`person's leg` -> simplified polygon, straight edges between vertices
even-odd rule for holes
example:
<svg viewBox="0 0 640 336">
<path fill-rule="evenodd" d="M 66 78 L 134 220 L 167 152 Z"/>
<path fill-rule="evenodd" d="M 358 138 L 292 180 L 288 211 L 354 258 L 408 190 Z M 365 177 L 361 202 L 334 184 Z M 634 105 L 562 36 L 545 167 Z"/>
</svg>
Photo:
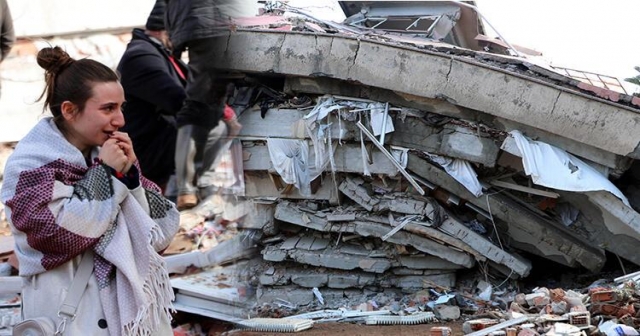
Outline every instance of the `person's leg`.
<svg viewBox="0 0 640 336">
<path fill-rule="evenodd" d="M 187 96 L 183 108 L 177 113 L 176 120 L 178 127 L 189 124 L 204 127 L 212 128 L 216 127 L 223 114 L 223 103 L 226 85 L 219 77 L 215 68 L 216 62 L 216 53 L 222 46 L 223 39 L 219 38 L 206 38 L 188 42 L 189 64 L 189 73 L 187 81 L 186 92 Z"/>
<path fill-rule="evenodd" d="M 178 194 L 176 203 L 178 210 L 188 209 L 194 207 L 197 203 L 197 198 L 196 193 L 197 189 L 194 185 L 195 177 L 195 164 L 194 159 L 196 155 L 196 143 L 193 136 L 194 125 L 186 125 L 178 129 L 176 145 L 175 160 L 176 183 Z"/>
<path fill-rule="evenodd" d="M 228 132 L 228 127 L 222 120 L 216 127 L 208 131 L 204 129 L 200 129 L 202 135 L 206 138 L 206 142 L 202 157 L 202 165 L 199 171 L 197 181 L 197 187 L 202 191 L 201 198 L 206 198 L 211 193 L 214 186 L 215 176 L 215 169 L 219 162 L 224 151 L 229 148 L 230 142 L 227 136 Z"/>
<path fill-rule="evenodd" d="M 194 207 L 198 202 L 196 193 L 198 189 L 194 186 L 196 173 L 194 159 L 197 154 L 205 151 L 197 149 L 200 145 L 204 148 L 207 141 L 206 135 L 219 121 L 222 112 L 215 109 L 219 104 L 215 104 L 216 98 L 212 95 L 215 77 L 212 58 L 216 44 L 216 39 L 203 39 L 189 42 L 189 74 L 186 89 L 187 97 L 183 106 L 176 116 L 176 121 L 178 128 L 178 134 L 175 153 L 176 179 L 178 191 L 177 206 L 180 210 Z"/>
</svg>

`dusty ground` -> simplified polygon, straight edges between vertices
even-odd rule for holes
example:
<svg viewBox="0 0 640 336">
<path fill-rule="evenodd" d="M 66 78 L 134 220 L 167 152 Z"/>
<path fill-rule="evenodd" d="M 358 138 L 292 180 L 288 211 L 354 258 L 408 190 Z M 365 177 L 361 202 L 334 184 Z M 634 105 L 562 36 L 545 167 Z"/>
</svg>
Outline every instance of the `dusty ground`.
<svg viewBox="0 0 640 336">
<path fill-rule="evenodd" d="M 394 335 L 419 336 L 428 335 L 430 328 L 437 326 L 446 326 L 450 327 L 452 331 L 452 335 L 462 335 L 462 322 L 454 322 L 450 323 L 388 326 L 369 326 L 361 324 L 349 323 L 319 323 L 315 325 L 311 329 L 296 333 L 294 335 L 308 336 L 323 336 L 328 335 L 335 336 L 339 335 L 360 336 L 389 336 Z M 254 332 L 239 330 L 233 330 L 233 326 L 229 324 L 213 322 L 214 324 L 207 325 L 203 322 L 203 326 L 209 330 L 209 336 L 264 336 L 287 335 L 293 335 L 292 333 L 276 333 Z"/>
<path fill-rule="evenodd" d="M 331 335 L 336 336 L 340 335 L 357 336 L 387 336 L 396 335 L 409 336 L 428 335 L 430 327 L 446 325 L 452 328 L 452 335 L 463 335 L 461 327 L 463 323 L 459 323 L 439 324 L 407 325 L 395 326 L 369 326 L 360 324 L 346 323 L 325 323 L 317 324 L 312 328 L 302 332 L 296 333 L 296 335 L 309 336 L 320 336 Z M 209 333 L 209 335 L 249 336 L 265 336 L 288 335 L 284 333 L 274 333 L 252 332 L 232 330 L 225 333 L 220 331 Z"/>
</svg>

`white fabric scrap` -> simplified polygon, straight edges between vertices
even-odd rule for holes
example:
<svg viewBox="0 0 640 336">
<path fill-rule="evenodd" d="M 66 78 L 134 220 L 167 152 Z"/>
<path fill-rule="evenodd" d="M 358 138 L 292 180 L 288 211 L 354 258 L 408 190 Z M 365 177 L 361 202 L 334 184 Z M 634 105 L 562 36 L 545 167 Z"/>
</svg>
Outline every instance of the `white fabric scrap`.
<svg viewBox="0 0 640 336">
<path fill-rule="evenodd" d="M 302 140 L 280 139 L 273 139 L 269 138 L 267 143 L 271 160 L 274 167 L 285 183 L 294 185 L 299 189 L 301 194 L 306 196 L 311 194 L 310 187 L 310 176 L 308 166 L 309 149 L 306 141 Z"/>
<path fill-rule="evenodd" d="M 618 188 L 614 185 L 603 175 L 595 169 L 578 158 L 570 154 L 563 150 L 540 141 L 534 141 L 527 138 L 519 131 L 515 130 L 509 132 L 514 139 L 518 148 L 522 154 L 522 160 L 526 175 L 531 176 L 533 183 L 543 186 L 560 190 L 580 192 L 605 190 L 611 193 L 620 199 L 625 205 L 630 206 L 628 200 Z"/>
<path fill-rule="evenodd" d="M 340 105 L 335 103 L 333 97 L 328 97 L 316 105 L 308 114 L 303 117 L 305 119 L 309 119 L 313 121 L 318 121 L 324 119 L 329 113 L 333 111 L 338 110 L 343 107 Z"/>
<path fill-rule="evenodd" d="M 374 136 L 379 136 L 382 132 L 382 127 L 384 122 L 384 118 L 385 104 L 381 103 L 372 103 L 368 106 L 370 109 L 371 125 L 373 132 Z M 387 119 L 385 127 L 385 134 L 390 133 L 394 131 L 394 127 L 393 122 L 391 116 L 387 113 Z"/>
<path fill-rule="evenodd" d="M 408 154 L 409 148 L 407 148 L 396 146 L 390 146 L 391 150 L 390 152 L 392 155 L 401 166 L 406 169 L 408 164 Z"/>
<path fill-rule="evenodd" d="M 326 144 L 327 140 L 325 130 L 330 126 L 318 124 L 315 122 L 310 121 L 306 121 L 305 125 L 314 147 L 314 167 L 323 167 L 323 165 L 326 161 L 328 154 L 326 148 Z"/>
<path fill-rule="evenodd" d="M 477 198 L 483 194 L 482 187 L 472 166 L 468 161 L 460 159 L 454 159 L 425 152 L 430 158 L 444 168 L 447 173 L 460 183 Z"/>
</svg>

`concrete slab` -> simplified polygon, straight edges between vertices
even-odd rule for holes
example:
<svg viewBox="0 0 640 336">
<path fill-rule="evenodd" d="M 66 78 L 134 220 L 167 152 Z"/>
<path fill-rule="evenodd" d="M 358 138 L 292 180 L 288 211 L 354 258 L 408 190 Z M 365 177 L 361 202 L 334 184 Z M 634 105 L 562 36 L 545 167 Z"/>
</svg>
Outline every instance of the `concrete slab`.
<svg viewBox="0 0 640 336">
<path fill-rule="evenodd" d="M 230 36 L 227 50 L 223 51 L 220 66 L 225 69 L 253 72 L 273 72 L 308 77 L 321 76 L 353 81 L 368 85 L 422 97 L 443 99 L 458 105 L 509 120 L 513 120 L 534 127 L 620 155 L 640 156 L 634 153 L 640 142 L 640 127 L 638 110 L 590 96 L 500 68 L 493 67 L 462 56 L 450 55 L 382 42 L 360 41 L 347 37 L 332 35 L 328 41 L 324 35 L 289 32 L 272 32 L 239 30 Z M 328 44 L 330 51 L 340 49 L 340 55 L 325 51 Z M 429 76 L 415 76 L 418 72 Z M 602 134 L 596 138 L 590 134 Z"/>
<path fill-rule="evenodd" d="M 493 216 L 507 223 L 509 227 L 518 227 L 518 235 L 513 235 L 512 238 L 525 239 L 520 241 L 533 246 L 544 246 L 554 248 L 553 255 L 561 254 L 578 261 L 584 267 L 594 272 L 599 270 L 604 265 L 605 257 L 602 249 L 589 245 L 577 238 L 559 223 L 555 223 L 541 217 L 518 204 L 504 195 L 498 194 L 477 198 L 467 191 L 464 187 L 443 171 L 415 155 L 410 153 L 408 169 L 423 178 L 470 202 L 485 211 L 489 210 L 488 202 Z M 547 250 L 540 253 L 549 253 Z"/>
<path fill-rule="evenodd" d="M 472 267 L 475 263 L 473 258 L 469 255 L 465 253 L 451 248 L 429 239 L 406 232 L 400 231 L 390 237 L 387 241 L 395 244 L 412 246 L 422 252 L 430 254 L 464 267 Z M 275 218 L 282 221 L 304 227 L 325 232 L 336 232 L 341 225 L 333 223 L 329 223 L 326 219 L 310 214 L 305 213 L 286 203 L 280 203 L 276 209 Z M 370 222 L 356 221 L 350 224 L 342 224 L 347 227 L 351 227 L 354 233 L 364 237 L 375 237 L 380 238 L 389 232 L 392 228 L 391 226 Z"/>
</svg>

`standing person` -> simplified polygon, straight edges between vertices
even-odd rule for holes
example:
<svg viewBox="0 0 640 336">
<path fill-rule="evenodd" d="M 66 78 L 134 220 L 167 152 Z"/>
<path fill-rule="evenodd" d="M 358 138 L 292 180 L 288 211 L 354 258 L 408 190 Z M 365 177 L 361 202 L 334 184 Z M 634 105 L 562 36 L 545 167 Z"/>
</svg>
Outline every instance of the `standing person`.
<svg viewBox="0 0 640 336">
<path fill-rule="evenodd" d="M 15 36 L 12 17 L 6 0 L 0 0 L 0 63 L 6 58 L 15 42 Z"/>
<path fill-rule="evenodd" d="M 171 55 L 169 39 L 164 26 L 165 0 L 157 0 L 147 20 L 144 30 L 137 28 L 132 31 L 132 39 L 128 45 L 117 67 L 125 93 L 126 103 L 123 110 L 126 123 L 122 130 L 129 134 L 133 142 L 140 164 L 143 175 L 165 189 L 167 183 L 174 170 L 176 138 L 177 132 L 175 116 L 182 106 L 186 95 L 185 88 L 188 71 L 186 64 Z"/>
<path fill-rule="evenodd" d="M 121 109 L 124 102 L 124 94 L 116 74 L 103 64 L 89 59 L 74 60 L 59 47 L 41 49 L 37 56 L 37 62 L 45 71 L 45 108 L 49 108 L 53 116 L 42 119 L 19 143 L 7 162 L 1 194 L 16 245 L 15 251 L 20 264 L 20 274 L 23 278 L 22 305 L 23 318 L 47 317 L 52 320 L 62 322 L 67 315 L 60 315 L 59 310 L 82 258 L 95 254 L 93 272 L 83 293 L 75 315 L 66 319 L 65 335 L 173 335 L 170 323 L 170 305 L 173 295 L 163 258 L 157 252 L 166 248 L 178 229 L 179 215 L 173 204 L 163 198 L 157 186 L 140 175 L 131 141 L 127 134 L 119 131 L 125 122 Z"/>
<path fill-rule="evenodd" d="M 179 55 L 186 49 L 188 50 L 190 75 L 186 87 L 187 97 L 176 118 L 178 129 L 175 160 L 178 191 L 177 205 L 179 209 L 191 208 L 198 203 L 198 190 L 202 199 L 206 197 L 212 187 L 212 180 L 207 172 L 212 171 L 222 151 L 228 144 L 227 135 L 236 133 L 240 126 L 234 114 L 224 117 L 226 84 L 216 74 L 215 52 L 224 46 L 224 38 L 229 26 L 219 8 L 220 3 L 213 0 L 168 0 L 166 18 L 167 27 L 174 50 L 174 54 Z M 202 166 L 196 171 L 194 160 L 197 156 L 202 158 Z M 195 176 L 199 176 L 196 183 Z"/>
</svg>

